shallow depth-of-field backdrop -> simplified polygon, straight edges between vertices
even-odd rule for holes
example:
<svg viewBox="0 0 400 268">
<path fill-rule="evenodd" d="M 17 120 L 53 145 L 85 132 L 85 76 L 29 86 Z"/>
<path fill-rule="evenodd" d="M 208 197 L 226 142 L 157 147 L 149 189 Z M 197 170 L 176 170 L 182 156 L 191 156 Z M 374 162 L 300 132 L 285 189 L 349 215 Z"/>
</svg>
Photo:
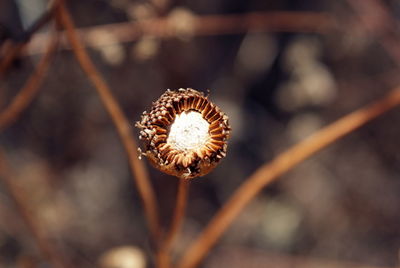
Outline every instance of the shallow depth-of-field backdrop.
<svg viewBox="0 0 400 268">
<path fill-rule="evenodd" d="M 138 142 L 138 132 L 134 125 L 141 115 L 166 89 L 193 88 L 204 92 L 228 114 L 232 128 L 227 156 L 212 173 L 191 181 L 185 220 L 173 250 L 177 259 L 234 191 L 261 165 L 329 123 L 381 97 L 399 84 L 400 45 L 399 30 L 400 5 L 398 1 L 358 0 L 323 1 L 277 0 L 71 0 L 65 2 L 86 49 L 130 122 L 130 130 Z M 96 91 L 77 62 L 66 39 L 63 35 L 58 49 L 34 98 L 14 121 L 0 130 L 1 153 L 18 191 L 44 236 L 73 267 L 140 268 L 156 266 L 155 257 L 140 199 L 126 155 L 115 128 Z M 239 215 L 199 266 L 208 268 L 315 267 L 397 267 L 399 263 L 400 233 L 400 110 L 395 108 L 313 156 L 264 189 Z M 53 267 L 41 253 L 8 187 L 0 179 L 0 267 Z M 49 22 L 31 35 L 31 39 L 0 77 L 0 114 L 25 84 L 45 52 L 54 30 L 53 22 Z M 26 31 L 47 11 L 48 3 L 44 0 L 0 0 L 0 61 L 4 60 L 12 49 L 28 39 Z M 144 158 L 159 204 L 161 224 L 168 227 L 173 211 L 178 180 L 153 169 Z M 111 266 L 110 262 L 123 262 L 127 266 Z M 138 262 L 138 266 L 129 265 L 130 260 Z M 109 256 L 118 253 L 117 261 Z"/>
</svg>

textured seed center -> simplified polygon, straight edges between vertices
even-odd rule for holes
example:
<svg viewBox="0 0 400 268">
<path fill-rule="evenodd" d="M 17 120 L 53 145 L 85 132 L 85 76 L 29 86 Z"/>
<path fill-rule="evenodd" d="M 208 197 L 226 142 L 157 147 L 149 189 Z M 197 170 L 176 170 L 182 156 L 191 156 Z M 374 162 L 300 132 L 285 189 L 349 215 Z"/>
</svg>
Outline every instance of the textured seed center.
<svg viewBox="0 0 400 268">
<path fill-rule="evenodd" d="M 189 111 L 187 112 L 183 112 L 175 117 L 174 121 L 171 125 L 169 134 L 167 139 L 167 143 L 171 144 L 175 149 L 182 151 L 187 151 L 195 149 L 200 148 L 206 144 L 209 138 L 209 123 L 204 119 L 200 113 L 193 111 Z"/>
</svg>

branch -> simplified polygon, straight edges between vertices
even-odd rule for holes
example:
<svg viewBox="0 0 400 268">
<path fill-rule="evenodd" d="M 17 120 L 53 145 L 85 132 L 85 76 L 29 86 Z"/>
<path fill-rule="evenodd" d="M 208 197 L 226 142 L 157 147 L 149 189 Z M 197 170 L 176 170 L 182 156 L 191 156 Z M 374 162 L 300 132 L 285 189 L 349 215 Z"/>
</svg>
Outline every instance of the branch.
<svg viewBox="0 0 400 268">
<path fill-rule="evenodd" d="M 394 108 L 400 104 L 400 86 L 389 92 L 385 97 L 367 106 L 347 115 L 317 132 L 308 138 L 282 153 L 269 163 L 262 166 L 247 179 L 217 213 L 209 223 L 205 229 L 192 244 L 187 250 L 178 266 L 180 268 L 192 268 L 197 266 L 207 253 L 242 210 L 264 187 L 276 180 L 282 175 L 316 153 L 334 142 L 340 138 L 350 133 L 375 118 Z"/>
<path fill-rule="evenodd" d="M 397 63 L 398 67 L 400 64 L 400 50 L 399 46 L 400 40 L 399 32 L 395 26 L 398 24 L 397 20 L 392 17 L 389 10 L 387 8 L 382 2 L 378 0 L 347 0 L 348 4 L 352 7 L 359 17 L 364 26 L 372 36 L 374 36 L 386 51 L 393 61 Z"/>
<path fill-rule="evenodd" d="M 11 64 L 15 59 L 22 51 L 26 45 L 31 39 L 32 36 L 50 21 L 52 20 L 55 10 L 60 0 L 55 1 L 50 9 L 44 12 L 44 14 L 35 21 L 23 34 L 22 41 L 16 42 L 12 41 L 9 50 L 4 58 L 0 63 L 0 78 L 2 77 Z M 44 46 L 42 43 L 42 51 Z M 48 41 L 44 42 L 47 43 Z"/>
<path fill-rule="evenodd" d="M 25 43 L 15 43 L 13 42 L 8 46 L 5 57 L 0 61 L 0 78 L 4 78 L 3 77 L 6 71 L 16 58 L 21 52 L 25 45 Z"/>
<path fill-rule="evenodd" d="M 232 34 L 241 34 L 249 32 L 299 32 L 324 34 L 328 33 L 335 28 L 335 22 L 328 14 L 320 12 L 285 12 L 258 12 L 236 15 L 214 15 L 198 16 L 194 15 L 190 20 L 184 23 L 189 24 L 188 31 L 183 34 L 190 36 L 200 36 Z M 111 45 L 117 43 L 132 42 L 146 35 L 161 38 L 173 38 L 182 34 L 175 24 L 168 17 L 144 20 L 137 22 L 118 23 L 92 27 L 77 29 L 76 32 L 84 46 L 89 47 L 99 47 Z M 26 53 L 31 55 L 43 53 L 43 44 L 48 37 L 46 33 L 38 33 L 34 37 Z M 96 34 L 103 31 L 112 34 L 114 38 L 107 40 L 102 40 L 90 38 Z M 61 49 L 72 49 L 65 42 Z"/>
<path fill-rule="evenodd" d="M 87 53 L 75 31 L 75 28 L 72 20 L 64 5 L 60 5 L 58 14 L 61 23 L 66 30 L 66 34 L 76 58 L 81 67 L 95 87 L 100 97 L 116 128 L 129 159 L 129 164 L 139 191 L 140 196 L 142 200 L 150 232 L 154 239 L 157 240 L 160 232 L 159 223 L 158 211 L 155 194 L 150 182 L 148 173 L 142 161 L 138 160 L 137 145 L 131 133 L 131 128 L 129 123 L 111 92 L 109 87 L 101 75 L 97 70 Z"/>
<path fill-rule="evenodd" d="M 178 193 L 177 194 L 175 207 L 171 224 L 170 228 L 167 234 L 163 244 L 160 248 L 158 255 L 159 268 L 169 268 L 171 265 L 170 254 L 172 253 L 170 252 L 174 242 L 179 233 L 179 231 L 182 225 L 187 204 L 188 192 L 190 181 L 191 180 L 179 179 Z"/>
<path fill-rule="evenodd" d="M 14 122 L 15 122 L 18 117 L 29 105 L 33 100 L 37 94 L 51 62 L 53 58 L 58 46 L 58 42 L 59 38 L 58 33 L 53 33 L 52 39 L 50 41 L 46 49 L 46 53 L 41 59 L 39 63 L 36 67 L 34 71 L 23 87 L 19 92 L 14 98 L 5 110 L 0 113 L 0 131 L 3 130 Z"/>
<path fill-rule="evenodd" d="M 25 197 L 27 195 L 22 190 L 17 184 L 12 172 L 7 161 L 5 153 L 1 147 L 0 150 L 0 179 L 15 202 L 17 209 L 28 229 L 32 235 L 44 259 L 47 259 L 52 266 L 56 268 L 65 268 L 70 267 L 60 254 L 56 250 L 56 246 L 51 243 L 50 240 L 45 237 L 39 227 L 36 218 L 32 214 L 29 207 L 28 202 Z"/>
</svg>

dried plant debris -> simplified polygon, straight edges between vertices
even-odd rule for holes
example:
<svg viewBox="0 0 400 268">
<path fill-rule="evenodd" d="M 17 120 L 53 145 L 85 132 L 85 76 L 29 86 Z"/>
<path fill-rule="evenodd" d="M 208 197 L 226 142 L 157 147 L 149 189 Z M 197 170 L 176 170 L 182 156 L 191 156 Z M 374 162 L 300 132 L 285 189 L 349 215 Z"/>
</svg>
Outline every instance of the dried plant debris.
<svg viewBox="0 0 400 268">
<path fill-rule="evenodd" d="M 193 89 L 180 89 L 175 91 L 167 90 L 152 106 L 150 112 L 143 112 L 140 122 L 136 122 L 136 126 L 141 129 L 139 138 L 144 142 L 144 150 L 139 149 L 141 154 L 146 156 L 155 167 L 168 174 L 185 179 L 189 179 L 207 174 L 225 157 L 227 149 L 227 141 L 231 129 L 228 122 L 228 116 L 223 113 L 218 106 L 209 101 L 207 96 L 200 92 Z"/>
</svg>

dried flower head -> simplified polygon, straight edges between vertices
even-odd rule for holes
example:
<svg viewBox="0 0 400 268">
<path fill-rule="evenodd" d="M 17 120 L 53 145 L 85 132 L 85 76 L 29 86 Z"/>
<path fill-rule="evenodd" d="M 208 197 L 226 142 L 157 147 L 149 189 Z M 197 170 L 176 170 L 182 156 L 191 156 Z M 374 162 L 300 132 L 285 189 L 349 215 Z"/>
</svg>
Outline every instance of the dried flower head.
<svg viewBox="0 0 400 268">
<path fill-rule="evenodd" d="M 143 141 L 145 147 L 141 155 L 145 155 L 156 168 L 168 174 L 181 178 L 188 179 L 204 175 L 210 172 L 226 154 L 227 146 L 227 140 L 229 136 L 230 128 L 227 116 L 216 105 L 209 101 L 207 96 L 193 89 L 180 89 L 176 91 L 167 90 L 152 106 L 150 112 L 143 112 L 140 122 L 136 122 L 136 126 L 141 129 L 139 138 Z"/>
</svg>

